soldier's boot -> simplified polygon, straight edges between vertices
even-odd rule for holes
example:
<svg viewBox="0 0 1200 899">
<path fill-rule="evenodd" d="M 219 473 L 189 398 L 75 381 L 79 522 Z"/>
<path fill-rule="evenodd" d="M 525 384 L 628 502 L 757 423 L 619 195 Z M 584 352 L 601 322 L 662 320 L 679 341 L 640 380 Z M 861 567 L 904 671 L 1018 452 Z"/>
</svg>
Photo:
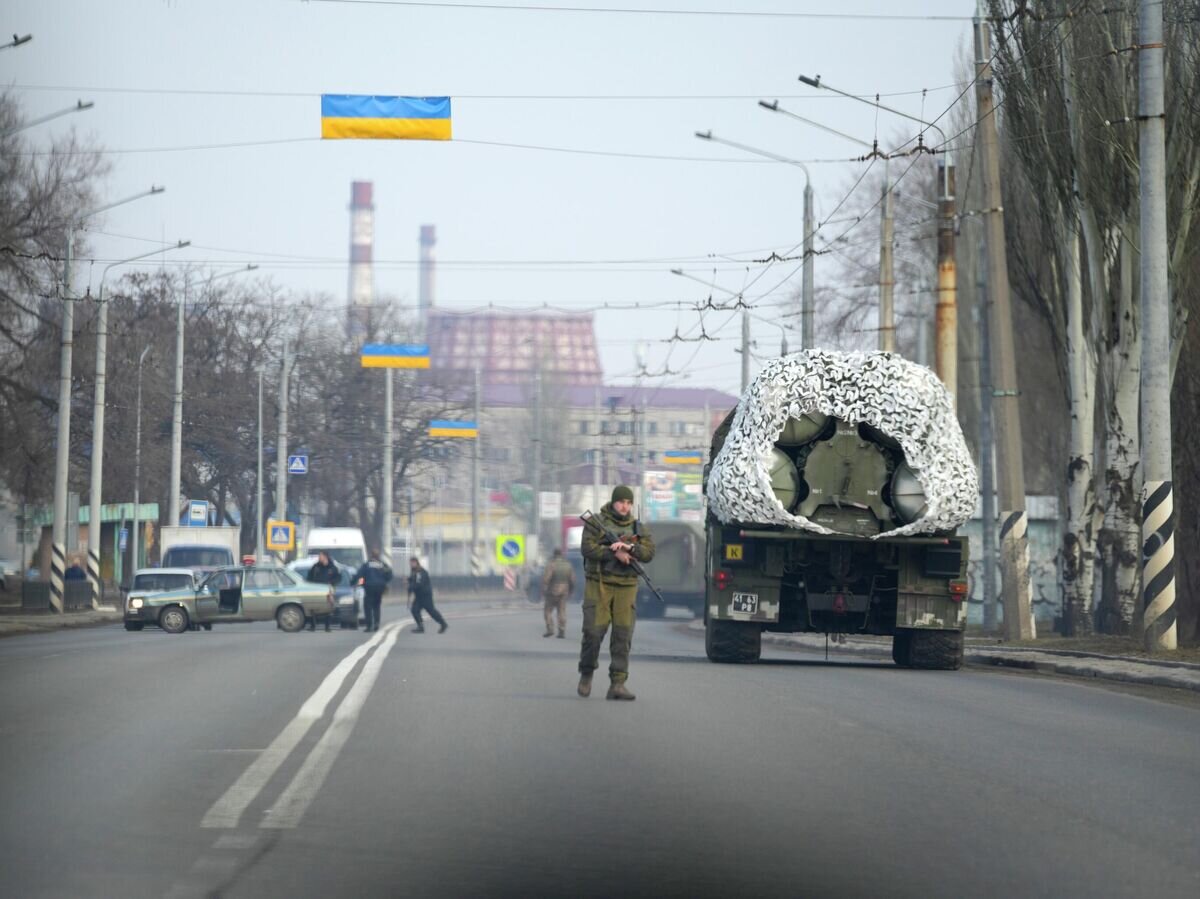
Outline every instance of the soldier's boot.
<svg viewBox="0 0 1200 899">
<path fill-rule="evenodd" d="M 565 638 L 565 629 L 559 629 L 557 635 L 558 638 Z M 551 636 L 548 632 L 545 636 Z"/>
<path fill-rule="evenodd" d="M 626 688 L 624 682 L 613 681 L 611 684 L 606 696 L 607 700 L 615 700 L 632 701 L 636 699 L 636 696 Z"/>
<path fill-rule="evenodd" d="M 577 690 L 579 696 L 586 698 L 590 696 L 592 687 L 593 676 L 591 673 L 581 674 Z"/>
<path fill-rule="evenodd" d="M 544 638 L 548 638 L 553 636 L 554 632 L 549 626 L 545 631 L 543 635 Z"/>
</svg>

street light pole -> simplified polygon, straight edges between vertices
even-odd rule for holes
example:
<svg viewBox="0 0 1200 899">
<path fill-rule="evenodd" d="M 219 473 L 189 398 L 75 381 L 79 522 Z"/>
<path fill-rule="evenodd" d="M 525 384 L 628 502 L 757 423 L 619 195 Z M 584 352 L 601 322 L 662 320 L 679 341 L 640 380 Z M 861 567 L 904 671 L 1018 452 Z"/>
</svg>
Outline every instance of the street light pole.
<svg viewBox="0 0 1200 899">
<path fill-rule="evenodd" d="M 263 370 L 260 366 L 258 370 L 258 424 L 256 501 L 255 508 L 256 551 L 255 560 L 259 565 L 264 561 L 263 518 Z"/>
<path fill-rule="evenodd" d="M 186 306 L 191 273 L 185 272 L 183 297 L 178 307 L 177 318 L 175 384 L 173 403 L 171 464 L 168 504 L 168 517 L 171 525 L 178 525 L 180 516 L 182 437 L 182 416 L 184 357 L 184 331 Z M 258 265 L 250 264 L 242 268 L 208 278 L 209 287 L 217 280 L 257 269 Z"/>
<path fill-rule="evenodd" d="M 114 267 L 191 245 L 189 241 L 180 241 L 175 245 L 160 248 L 110 264 L 103 269 L 98 295 L 97 327 L 91 470 L 89 501 L 88 551 L 87 574 L 91 590 L 91 604 L 94 609 L 99 607 L 102 591 L 100 569 L 102 520 L 101 515 L 106 376 L 106 357 L 108 304 L 104 295 L 105 280 L 109 270 Z"/>
<path fill-rule="evenodd" d="M 63 612 L 64 581 L 66 550 L 71 398 L 74 315 L 74 300 L 71 295 L 72 253 L 75 233 L 87 218 L 140 198 L 162 193 L 166 188 L 152 186 L 149 190 L 85 212 L 67 225 L 62 286 L 63 316 L 60 340 L 60 368 L 52 541 L 51 564 L 51 606 L 55 612 Z"/>
<path fill-rule="evenodd" d="M 152 348 L 148 344 L 143 350 L 138 361 L 137 391 L 135 443 L 135 473 L 134 496 L 133 530 L 132 571 L 136 572 L 139 562 L 139 548 L 141 544 L 140 525 L 140 461 L 141 457 L 140 446 L 141 442 L 142 374 L 144 360 Z"/>
</svg>

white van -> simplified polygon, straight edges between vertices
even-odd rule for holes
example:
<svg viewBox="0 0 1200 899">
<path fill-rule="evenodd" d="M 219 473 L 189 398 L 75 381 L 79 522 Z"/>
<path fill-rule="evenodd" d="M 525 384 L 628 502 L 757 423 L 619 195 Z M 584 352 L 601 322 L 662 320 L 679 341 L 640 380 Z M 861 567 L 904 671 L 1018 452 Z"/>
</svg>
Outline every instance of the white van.
<svg viewBox="0 0 1200 899">
<path fill-rule="evenodd" d="M 355 570 L 368 560 L 367 545 L 360 529 L 344 527 L 326 527 L 311 529 L 304 540 L 303 553 L 310 556 L 315 556 L 322 550 L 327 551 L 332 559 Z"/>
</svg>

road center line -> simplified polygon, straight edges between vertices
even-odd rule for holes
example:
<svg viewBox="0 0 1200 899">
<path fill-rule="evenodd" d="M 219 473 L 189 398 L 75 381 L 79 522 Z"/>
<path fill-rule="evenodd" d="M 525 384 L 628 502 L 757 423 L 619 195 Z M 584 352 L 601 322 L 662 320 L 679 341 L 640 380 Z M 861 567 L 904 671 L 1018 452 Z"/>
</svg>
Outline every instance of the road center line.
<svg viewBox="0 0 1200 899">
<path fill-rule="evenodd" d="M 335 666 L 317 689 L 304 703 L 296 716 L 275 739 L 212 806 L 201 820 L 202 828 L 234 828 L 238 826 L 241 816 L 317 720 L 322 717 L 328 704 L 337 693 L 357 663 L 372 649 L 397 630 L 399 625 L 392 624 L 358 646 Z"/>
<path fill-rule="evenodd" d="M 383 645 L 366 663 L 363 670 L 335 712 L 332 722 L 273 807 L 265 813 L 261 827 L 268 829 L 288 829 L 296 827 L 323 784 L 352 732 L 360 712 L 373 687 L 382 665 L 406 622 L 389 631 Z"/>
</svg>

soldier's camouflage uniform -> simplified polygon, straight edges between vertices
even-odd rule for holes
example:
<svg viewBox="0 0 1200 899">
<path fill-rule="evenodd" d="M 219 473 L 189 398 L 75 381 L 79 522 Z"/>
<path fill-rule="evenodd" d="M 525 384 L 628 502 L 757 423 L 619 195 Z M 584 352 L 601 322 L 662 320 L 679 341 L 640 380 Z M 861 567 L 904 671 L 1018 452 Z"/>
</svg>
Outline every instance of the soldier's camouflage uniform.
<svg viewBox="0 0 1200 899">
<path fill-rule="evenodd" d="M 638 587 L 638 576 L 630 567 L 617 560 L 607 540 L 585 526 L 581 548 L 584 561 L 585 581 L 582 648 L 579 670 L 582 675 L 589 676 L 597 669 L 600 649 L 610 624 L 613 628 L 610 643 L 610 677 L 613 684 L 623 684 L 628 676 L 629 660 L 636 617 L 636 598 Z M 651 534 L 632 516 L 618 517 L 610 502 L 601 509 L 599 517 L 605 526 L 622 541 L 635 545 L 631 555 L 644 565 L 653 559 L 655 548 Z"/>
<path fill-rule="evenodd" d="M 553 631 L 554 617 L 557 613 L 558 636 L 563 637 L 565 633 L 566 621 L 566 605 L 568 597 L 575 591 L 575 575 L 570 563 L 560 556 L 553 559 L 547 565 L 543 576 L 542 591 L 546 631 L 545 635 L 549 636 Z"/>
</svg>

